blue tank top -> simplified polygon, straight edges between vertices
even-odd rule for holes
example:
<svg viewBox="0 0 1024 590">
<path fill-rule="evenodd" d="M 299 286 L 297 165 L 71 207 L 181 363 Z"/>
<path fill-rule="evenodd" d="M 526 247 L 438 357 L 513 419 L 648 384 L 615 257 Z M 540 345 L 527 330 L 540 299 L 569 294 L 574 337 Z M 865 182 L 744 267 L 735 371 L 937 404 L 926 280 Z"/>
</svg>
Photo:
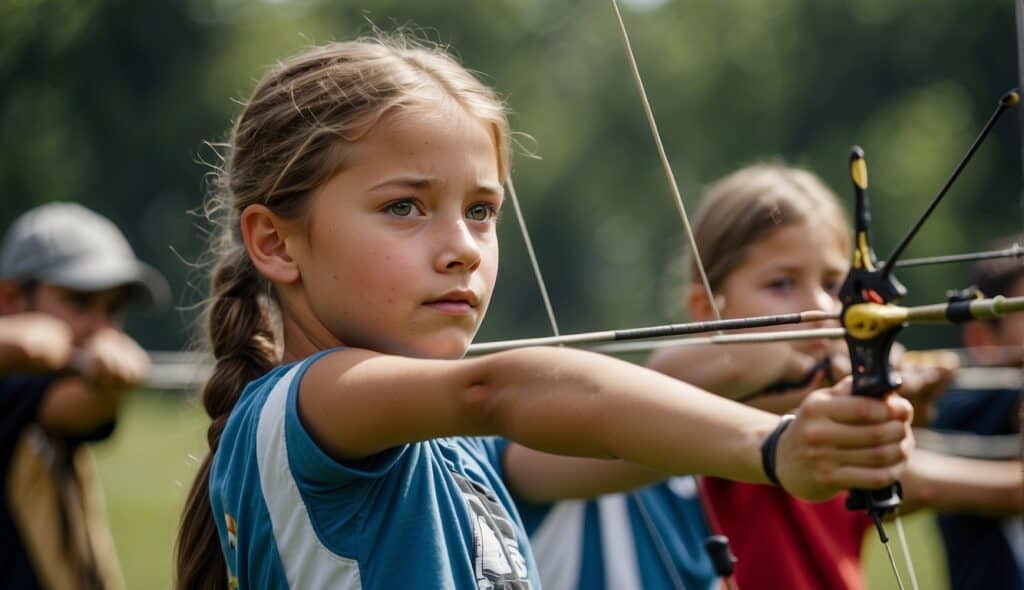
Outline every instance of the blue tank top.
<svg viewBox="0 0 1024 590">
<path fill-rule="evenodd" d="M 691 477 L 677 477 L 628 493 L 606 495 L 590 501 L 563 501 L 552 504 L 518 503 L 536 555 L 541 580 L 546 590 L 710 590 L 717 587 L 717 578 L 703 545 L 709 533 L 696 492 L 696 481 Z"/>
<path fill-rule="evenodd" d="M 436 588 L 525 590 L 540 586 L 522 523 L 502 481 L 501 445 L 494 438 L 444 438 L 400 446 L 355 462 L 340 462 L 327 455 L 304 428 L 297 411 L 297 394 L 302 376 L 311 364 L 329 351 L 324 351 L 299 363 L 278 368 L 248 385 L 232 412 L 214 458 L 210 481 L 210 501 L 233 588 L 361 589 Z"/>
</svg>

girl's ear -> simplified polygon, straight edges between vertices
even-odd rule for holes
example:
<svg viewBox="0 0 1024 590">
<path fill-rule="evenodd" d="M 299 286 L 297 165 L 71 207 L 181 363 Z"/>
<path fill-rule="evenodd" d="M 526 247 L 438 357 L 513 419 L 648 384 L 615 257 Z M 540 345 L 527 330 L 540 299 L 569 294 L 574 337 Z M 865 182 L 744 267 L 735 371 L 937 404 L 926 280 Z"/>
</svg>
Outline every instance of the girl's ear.
<svg viewBox="0 0 1024 590">
<path fill-rule="evenodd" d="M 692 285 L 688 287 L 687 300 L 687 305 L 690 317 L 695 321 L 707 321 L 715 319 L 715 314 L 704 289 L 698 285 Z M 720 312 L 724 312 L 725 302 L 725 298 L 722 294 L 715 295 L 715 302 Z"/>
<path fill-rule="evenodd" d="M 287 251 L 285 240 L 285 222 L 264 205 L 256 204 L 245 208 L 240 217 L 240 226 L 245 246 L 252 261 L 257 270 L 275 284 L 286 284 L 295 282 L 300 278 L 299 267 Z"/>
</svg>

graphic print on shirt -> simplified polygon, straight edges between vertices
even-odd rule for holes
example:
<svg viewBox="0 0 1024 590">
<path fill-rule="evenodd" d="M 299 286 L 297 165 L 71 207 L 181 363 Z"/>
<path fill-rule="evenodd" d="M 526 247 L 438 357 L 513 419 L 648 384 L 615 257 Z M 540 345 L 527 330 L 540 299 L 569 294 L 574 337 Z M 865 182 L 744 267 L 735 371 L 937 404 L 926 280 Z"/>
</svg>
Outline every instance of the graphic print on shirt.
<svg viewBox="0 0 1024 590">
<path fill-rule="evenodd" d="M 225 512 L 224 515 L 230 550 L 235 550 L 237 541 L 237 525 L 236 521 L 231 514 Z"/>
<path fill-rule="evenodd" d="M 229 513 L 224 511 L 224 517 L 230 550 L 237 551 L 237 520 Z M 237 576 L 232 569 L 231 562 L 227 563 L 228 585 L 229 590 L 236 590 L 239 586 L 239 582 Z"/>
<path fill-rule="evenodd" d="M 508 514 L 491 491 L 457 473 L 451 472 L 461 492 L 468 508 L 473 525 L 474 553 L 474 571 L 479 590 L 530 590 L 525 559 L 519 549 L 514 527 Z"/>
</svg>

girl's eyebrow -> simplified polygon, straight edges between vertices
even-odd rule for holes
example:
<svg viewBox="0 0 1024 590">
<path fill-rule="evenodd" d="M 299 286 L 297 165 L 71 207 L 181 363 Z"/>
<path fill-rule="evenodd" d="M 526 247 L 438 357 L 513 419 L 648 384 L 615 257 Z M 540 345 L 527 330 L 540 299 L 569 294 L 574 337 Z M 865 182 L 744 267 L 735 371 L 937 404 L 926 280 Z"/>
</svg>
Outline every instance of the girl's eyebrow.
<svg viewBox="0 0 1024 590">
<path fill-rule="evenodd" d="M 427 189 L 439 183 L 437 177 L 417 176 L 403 176 L 401 177 L 392 178 L 371 187 L 369 190 L 374 191 L 387 188 L 402 188 Z M 500 199 L 505 195 L 502 187 L 499 183 L 482 182 L 471 192 L 488 194 Z"/>
<path fill-rule="evenodd" d="M 767 272 L 776 272 L 780 271 L 787 272 L 802 271 L 805 269 L 804 265 L 788 260 L 782 260 L 775 262 L 769 262 L 763 266 L 763 270 Z"/>
<path fill-rule="evenodd" d="M 385 188 L 428 188 L 432 185 L 437 183 L 437 179 L 433 177 L 417 176 L 403 176 L 389 179 L 374 186 L 368 190 L 373 191 Z"/>
<path fill-rule="evenodd" d="M 500 183 L 495 183 L 483 182 L 477 186 L 474 192 L 477 193 L 484 193 L 499 199 L 504 199 L 504 189 Z"/>
</svg>

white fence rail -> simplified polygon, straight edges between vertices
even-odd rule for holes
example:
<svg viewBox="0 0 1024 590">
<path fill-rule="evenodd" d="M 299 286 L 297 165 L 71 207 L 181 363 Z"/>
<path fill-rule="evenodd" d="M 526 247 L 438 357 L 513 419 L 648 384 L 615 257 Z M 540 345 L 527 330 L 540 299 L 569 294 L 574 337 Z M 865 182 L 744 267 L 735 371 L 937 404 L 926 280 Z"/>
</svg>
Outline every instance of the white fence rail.
<svg viewBox="0 0 1024 590">
<path fill-rule="evenodd" d="M 206 353 L 179 351 L 149 351 L 152 366 L 149 374 L 143 384 L 145 388 L 163 390 L 198 390 L 209 376 L 212 369 L 212 358 Z"/>
</svg>

